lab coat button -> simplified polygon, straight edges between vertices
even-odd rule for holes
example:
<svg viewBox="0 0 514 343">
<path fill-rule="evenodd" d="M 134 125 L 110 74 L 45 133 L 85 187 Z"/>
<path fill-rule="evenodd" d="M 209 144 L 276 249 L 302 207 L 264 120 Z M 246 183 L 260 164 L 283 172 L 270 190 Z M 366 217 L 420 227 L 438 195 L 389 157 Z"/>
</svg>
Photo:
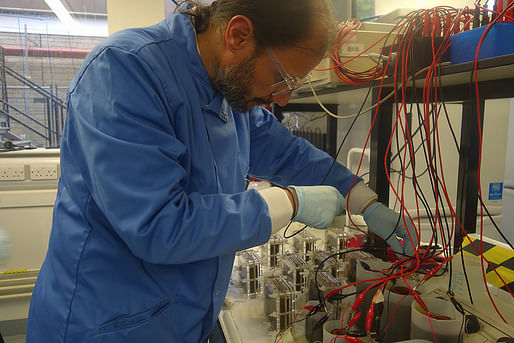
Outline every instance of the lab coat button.
<svg viewBox="0 0 514 343">
<path fill-rule="evenodd" d="M 216 290 L 215 293 L 216 296 L 219 296 L 220 294 L 220 290 Z"/>
</svg>

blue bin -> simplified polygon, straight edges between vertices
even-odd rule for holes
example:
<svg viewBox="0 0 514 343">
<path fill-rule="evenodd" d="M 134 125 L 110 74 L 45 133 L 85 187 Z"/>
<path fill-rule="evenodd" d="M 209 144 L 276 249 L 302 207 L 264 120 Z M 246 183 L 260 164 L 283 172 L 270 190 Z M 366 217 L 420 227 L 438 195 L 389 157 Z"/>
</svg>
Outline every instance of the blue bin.
<svg viewBox="0 0 514 343">
<path fill-rule="evenodd" d="M 501 22 L 493 25 L 484 40 L 480 49 L 479 56 L 479 60 L 487 58 L 510 54 L 514 54 L 514 23 L 508 22 Z M 483 34 L 487 26 L 483 26 L 472 30 L 453 35 L 451 38 L 450 57 L 451 64 L 456 64 L 474 61 L 479 41 Z"/>
</svg>

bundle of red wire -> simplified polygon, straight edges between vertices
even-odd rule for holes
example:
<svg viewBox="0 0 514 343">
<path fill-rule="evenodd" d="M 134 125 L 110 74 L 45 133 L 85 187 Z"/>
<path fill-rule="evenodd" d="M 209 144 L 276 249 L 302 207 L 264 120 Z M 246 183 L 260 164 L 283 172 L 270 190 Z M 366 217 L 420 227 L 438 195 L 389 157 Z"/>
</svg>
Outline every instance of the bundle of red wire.
<svg viewBox="0 0 514 343">
<path fill-rule="evenodd" d="M 479 101 L 480 97 L 477 73 L 477 63 L 479 51 L 483 41 L 491 27 L 498 21 L 511 18 L 505 15 L 514 8 L 513 2 L 500 13 L 494 12 L 494 19 L 489 22 L 489 10 L 477 4 L 474 11 L 468 8 L 459 10 L 446 6 L 442 6 L 414 11 L 400 20 L 390 32 L 352 58 L 344 60 L 340 56 L 341 47 L 356 35 L 362 23 L 353 19 L 339 25 L 337 39 L 330 57 L 333 63 L 332 67 L 324 70 L 334 70 L 342 82 L 352 85 L 360 85 L 373 82 L 378 91 L 378 99 L 372 119 L 372 123 L 363 150 L 367 146 L 373 127 L 380 112 L 380 104 L 383 97 L 382 91 L 385 81 L 394 86 L 394 103 L 398 105 L 386 152 L 389 157 L 395 136 L 397 142 L 401 168 L 398 180 L 400 185 L 394 186 L 389 171 L 387 158 L 383 161 L 391 191 L 401 207 L 401 219 L 405 226 L 409 221 L 416 230 L 408 235 L 416 235 L 418 239 L 409 240 L 419 242 L 421 234 L 420 207 L 435 208 L 431 223 L 433 234 L 425 249 L 416 246 L 414 256 L 404 256 L 393 263 L 387 274 L 382 277 L 371 280 L 362 280 L 333 290 L 325 295 L 327 299 L 349 287 L 365 282 L 372 282 L 357 298 L 356 302 L 344 311 L 353 310 L 352 318 L 346 327 L 356 322 L 362 315 L 359 307 L 366 293 L 376 288 L 374 299 L 378 297 L 389 281 L 398 280 L 404 284 L 414 298 L 421 306 L 430 320 L 434 319 L 415 290 L 407 281 L 407 276 L 424 271 L 423 283 L 451 261 L 452 255 L 451 243 L 455 236 L 456 226 L 468 238 L 472 247 L 481 258 L 483 280 L 490 300 L 499 317 L 506 323 L 507 322 L 495 303 L 488 288 L 485 273 L 485 262 L 496 275 L 514 299 L 514 295 L 502 277 L 484 255 L 482 243 L 483 225 L 483 205 L 481 201 L 480 238 L 480 245 L 474 244 L 458 218 L 450 197 L 444 173 L 439 124 L 440 107 L 445 105 L 439 80 L 439 71 L 441 60 L 449 48 L 451 36 L 470 29 L 477 13 L 488 19 L 488 24 L 479 42 L 474 63 L 474 75 L 477 115 L 480 119 Z M 416 150 L 413 143 L 413 132 L 409 125 L 407 103 L 413 103 L 412 99 L 408 99 L 407 90 L 409 82 L 418 82 L 423 77 L 422 101 L 415 101 L 423 104 L 419 109 L 420 134 L 425 155 L 426 171 L 429 175 L 433 200 L 431 205 L 422 193 L 416 176 Z M 390 47 L 375 67 L 362 71 L 349 70 L 346 64 L 381 43 Z M 414 57 L 413 42 L 421 36 L 431 43 L 431 64 L 420 70 L 412 70 Z M 412 170 L 412 186 L 415 192 L 416 214 L 414 218 L 406 209 L 405 200 L 406 172 Z M 370 332 L 375 302 L 373 299 L 366 315 L 366 330 Z M 347 342 L 359 342 L 357 338 L 347 336 L 344 330 L 345 324 L 341 318 L 342 336 Z M 481 200 L 480 170 L 481 156 L 480 152 L 478 175 L 478 191 Z M 481 127 L 478 119 L 479 143 L 479 150 L 482 150 Z M 398 143 L 398 136 L 402 139 L 405 147 L 402 152 Z M 358 176 L 364 156 L 363 152 L 356 174 Z M 443 241 L 441 247 L 437 244 L 439 240 Z M 356 229 L 361 231 L 357 225 L 353 224 Z M 447 221 L 449 216 L 451 226 Z"/>
</svg>

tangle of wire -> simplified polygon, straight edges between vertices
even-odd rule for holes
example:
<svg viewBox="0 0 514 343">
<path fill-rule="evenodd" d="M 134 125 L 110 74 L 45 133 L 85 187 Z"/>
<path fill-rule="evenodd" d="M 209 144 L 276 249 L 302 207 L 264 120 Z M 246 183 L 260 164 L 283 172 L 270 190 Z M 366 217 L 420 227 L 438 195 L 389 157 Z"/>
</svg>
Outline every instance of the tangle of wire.
<svg viewBox="0 0 514 343">
<path fill-rule="evenodd" d="M 405 224 L 408 220 L 416 229 L 415 235 L 419 238 L 421 234 L 420 207 L 424 207 L 432 230 L 432 236 L 426 248 L 422 249 L 418 245 L 414 256 L 404 256 L 394 263 L 389 274 L 374 282 L 365 292 L 378 287 L 377 294 L 391 280 L 404 280 L 406 287 L 413 291 L 404 278 L 414 273 L 427 274 L 426 266 L 435 264 L 439 267 L 444 264 L 444 269 L 452 268 L 452 251 L 451 242 L 455 238 L 457 227 L 468 240 L 471 246 L 480 256 L 482 263 L 482 273 L 485 284 L 485 262 L 497 276 L 510 294 L 514 296 L 506 283 L 483 254 L 482 238 L 483 212 L 481 216 L 480 245 L 474 244 L 459 220 L 448 193 L 443 167 L 444 163 L 440 142 L 439 121 L 442 107 L 458 153 L 460 152 L 455 134 L 449 118 L 444 99 L 440 67 L 442 58 L 449 48 L 451 36 L 462 31 L 470 30 L 474 12 L 468 8 L 458 10 L 445 5 L 428 10 L 413 11 L 403 18 L 385 38 L 393 37 L 392 47 L 384 58 L 385 62 L 380 65 L 380 57 L 369 78 L 369 70 L 356 72 L 344 67 L 345 62 L 341 59 L 339 46 L 335 48 L 335 53 L 331 57 L 334 63 L 333 68 L 342 81 L 354 85 L 369 83 L 367 98 L 373 86 L 378 88 L 378 98 L 373 117 L 372 129 L 378 116 L 381 101 L 386 101 L 380 96 L 387 75 L 392 80 L 396 115 L 388 144 L 386 156 L 391 152 L 392 142 L 396 142 L 397 152 L 393 159 L 398 159 L 401 169 L 397 171 L 402 182 L 395 187 L 391 181 L 387 158 L 384 162 L 387 178 L 394 195 L 395 201 L 400 203 L 400 218 Z M 427 68 L 423 82 L 422 99 L 418 98 L 416 93 L 418 77 L 414 68 L 415 52 L 412 46 L 414 39 L 422 36 L 427 37 L 432 46 L 432 62 Z M 496 12 L 494 18 L 483 33 L 476 54 L 473 71 L 478 112 L 479 91 L 477 76 L 477 64 L 479 48 L 492 25 L 501 19 L 514 5 L 512 4 L 500 13 Z M 405 208 L 405 180 L 410 179 L 414 188 L 417 216 L 413 218 Z M 356 21 L 350 21 L 340 27 L 337 44 L 344 44 L 354 35 L 360 26 Z M 337 253 L 324 260 L 318 267 L 315 278 L 320 306 L 325 307 L 324 301 L 352 284 L 334 290 L 323 296 L 317 283 L 317 273 L 325 261 L 337 255 Z M 431 202 L 422 190 L 418 178 L 428 173 L 434 206 L 430 206 Z M 408 113 L 413 113 L 412 106 L 415 102 L 420 126 L 412 133 L 409 126 Z M 512 244 L 502 234 L 483 201 L 479 185 L 479 198 L 481 210 L 485 209 L 495 228 L 512 248 Z M 422 161 L 426 167 L 421 175 L 416 173 L 416 153 L 422 148 Z M 365 101 L 356 115 L 338 150 L 338 154 L 354 124 L 361 113 Z M 461 247 L 460 250 L 470 301 L 473 302 Z M 416 134 L 421 136 L 421 144 L 414 149 L 413 139 Z M 501 319 L 506 322 L 493 300 L 492 296 L 488 294 L 491 302 Z M 407 95 L 407 82 L 412 82 L 411 99 Z M 333 168 L 333 164 L 321 182 L 325 182 Z M 487 15 L 486 10 L 477 6 L 483 17 Z M 407 178 L 406 173 L 410 168 L 413 177 Z M 479 138 L 481 136 L 480 119 L 478 121 Z M 368 143 L 371 133 L 370 129 L 364 149 Z M 411 109 L 407 111 L 407 102 L 411 102 Z M 363 156 L 356 173 L 358 176 Z M 355 175 L 352 185 L 358 180 Z M 448 289 L 451 289 L 451 276 Z"/>
</svg>

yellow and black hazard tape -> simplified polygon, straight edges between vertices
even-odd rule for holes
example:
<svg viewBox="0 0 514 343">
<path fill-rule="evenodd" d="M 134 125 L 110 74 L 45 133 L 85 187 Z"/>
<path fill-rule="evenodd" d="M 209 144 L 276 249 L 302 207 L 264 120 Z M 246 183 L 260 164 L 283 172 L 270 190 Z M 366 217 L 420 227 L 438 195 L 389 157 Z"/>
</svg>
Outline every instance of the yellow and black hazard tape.
<svg viewBox="0 0 514 343">
<path fill-rule="evenodd" d="M 514 252 L 512 250 L 483 241 L 482 244 L 483 252 L 484 256 L 496 270 L 496 271 L 503 279 L 509 288 L 514 291 Z M 487 266 L 486 277 L 488 283 L 496 287 L 507 290 L 504 284 L 489 265 Z M 474 256 L 481 256 L 470 243 L 470 240 L 466 237 L 463 242 L 462 247 L 464 253 L 473 255 Z M 480 240 L 472 237 L 471 240 L 478 249 L 480 249 Z"/>
</svg>

